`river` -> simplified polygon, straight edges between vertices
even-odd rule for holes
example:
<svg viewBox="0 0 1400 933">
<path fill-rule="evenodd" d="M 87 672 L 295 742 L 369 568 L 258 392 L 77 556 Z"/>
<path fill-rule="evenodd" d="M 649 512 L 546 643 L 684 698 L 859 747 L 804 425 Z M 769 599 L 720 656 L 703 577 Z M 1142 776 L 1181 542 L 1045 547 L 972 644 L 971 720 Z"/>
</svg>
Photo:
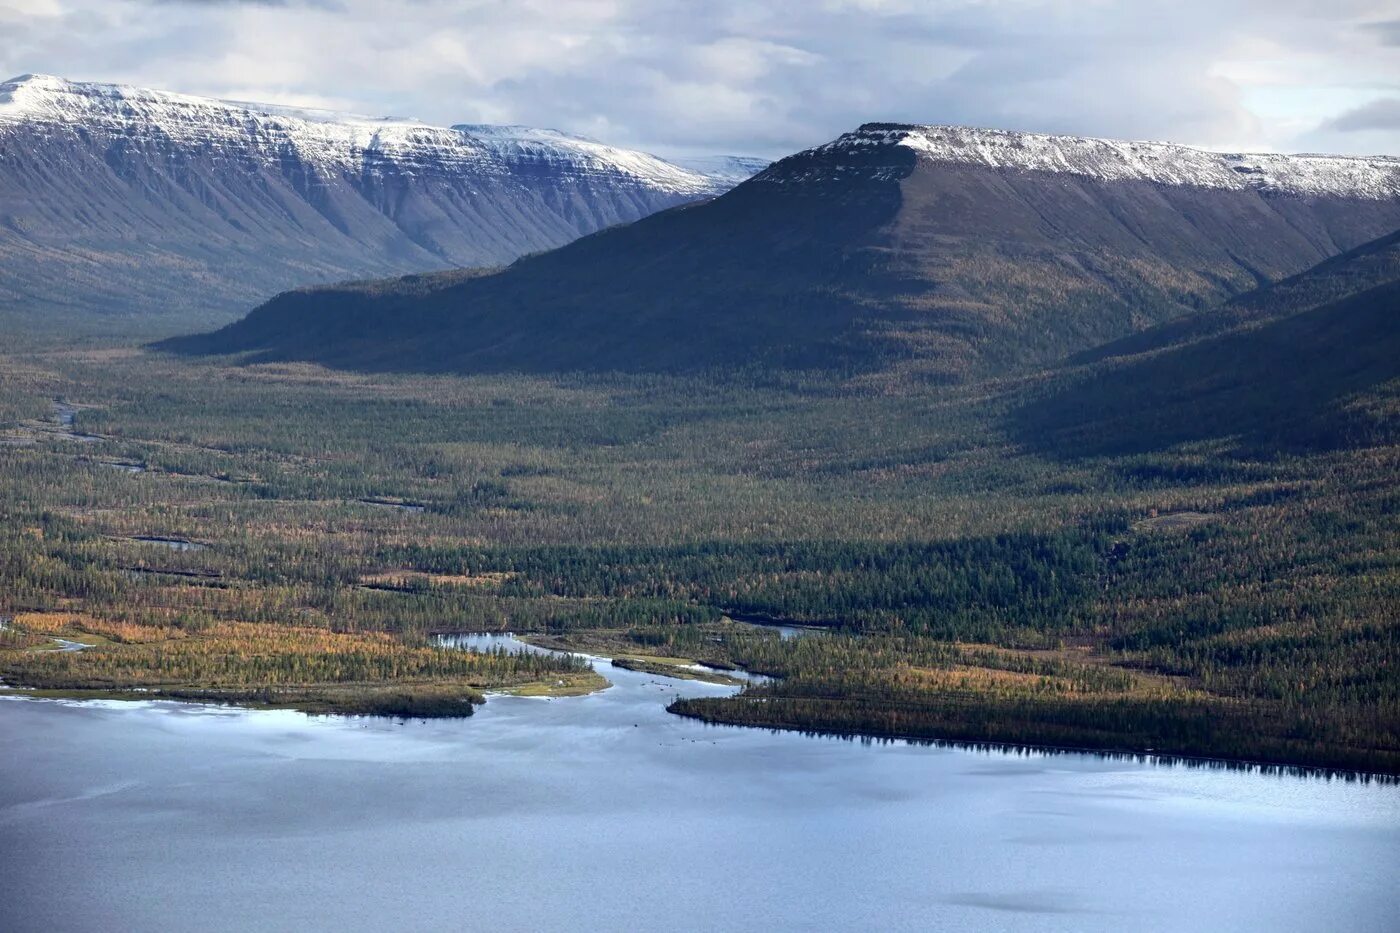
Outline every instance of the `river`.
<svg viewBox="0 0 1400 933">
<path fill-rule="evenodd" d="M 1386 785 L 1103 758 L 884 744 L 711 726 L 664 713 L 675 695 L 720 695 L 732 688 L 601 667 L 614 687 L 579 699 L 493 698 L 471 719 L 406 723 L 154 702 L 77 702 L 0 699 L 0 925 L 5 931 L 362 930 L 973 930 L 1392 931 L 1400 909 L 1400 789 Z"/>
</svg>

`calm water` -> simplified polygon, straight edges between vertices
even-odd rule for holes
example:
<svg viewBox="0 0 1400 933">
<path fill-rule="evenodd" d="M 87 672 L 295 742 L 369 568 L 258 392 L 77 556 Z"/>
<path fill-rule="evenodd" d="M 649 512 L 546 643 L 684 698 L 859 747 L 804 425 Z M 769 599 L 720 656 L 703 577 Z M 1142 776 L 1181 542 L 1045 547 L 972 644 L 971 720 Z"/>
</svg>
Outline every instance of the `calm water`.
<svg viewBox="0 0 1400 933">
<path fill-rule="evenodd" d="M 95 442 L 103 439 L 101 436 L 75 431 L 76 416 L 78 409 L 74 406 L 54 400 L 52 404 L 54 416 L 61 430 L 56 434 L 59 438 L 87 443 Z"/>
<path fill-rule="evenodd" d="M 99 461 L 98 465 L 107 468 L 112 469 L 131 474 L 139 474 L 147 472 L 147 468 L 144 464 L 124 461 Z"/>
<path fill-rule="evenodd" d="M 478 633 L 440 634 L 436 640 L 442 645 L 476 651 L 488 651 L 503 649 L 508 651 L 547 654 L 551 652 L 518 639 L 512 634 Z M 750 672 L 741 668 L 723 669 L 704 664 L 696 663 L 685 666 L 689 669 L 701 673 L 720 674 L 734 679 L 756 684 L 772 680 L 766 675 Z M 600 670 L 614 682 L 618 682 L 618 678 L 612 678 L 610 672 L 617 669 L 611 666 L 610 660 L 583 655 L 590 658 Z M 672 683 L 670 679 L 651 678 L 657 683 L 665 682 Z M 694 691 L 687 691 L 689 696 Z M 783 638 L 794 637 L 783 635 Z"/>
<path fill-rule="evenodd" d="M 669 716 L 662 707 L 675 694 L 723 694 L 726 688 L 605 668 L 616 687 L 589 697 L 552 700 L 497 697 L 470 720 L 403 724 L 149 702 L 84 704 L 18 699 L 0 700 L 0 928 L 7 931 L 362 930 L 986 930 L 1393 931 L 1400 912 L 1400 788 L 1115 761 L 1086 756 L 986 753 L 904 745 L 880 745 L 717 727 Z"/>
<path fill-rule="evenodd" d="M 204 550 L 206 545 L 182 539 L 154 536 L 136 536 L 128 539 L 135 542 L 160 546 L 181 552 Z"/>
</svg>

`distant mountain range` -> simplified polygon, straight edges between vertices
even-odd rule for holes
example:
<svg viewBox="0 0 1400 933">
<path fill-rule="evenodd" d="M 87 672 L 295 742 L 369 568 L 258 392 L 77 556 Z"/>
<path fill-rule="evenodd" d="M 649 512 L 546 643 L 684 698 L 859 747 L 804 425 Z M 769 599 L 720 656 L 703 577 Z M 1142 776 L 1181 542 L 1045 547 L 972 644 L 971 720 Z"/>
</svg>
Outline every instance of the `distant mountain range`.
<svg viewBox="0 0 1400 933">
<path fill-rule="evenodd" d="M 719 158 L 712 173 L 552 130 L 512 126 L 432 126 L 410 121 L 222 101 L 132 87 L 78 83 L 41 75 L 28 75 L 0 84 L 0 308 L 118 312 L 242 310 L 284 289 L 313 283 L 450 268 L 498 265 L 673 205 L 717 195 L 759 164 L 742 158 Z"/>
<path fill-rule="evenodd" d="M 759 157 L 727 156 L 694 156 L 672 159 L 676 164 L 706 176 L 735 184 L 754 176 L 772 163 Z"/>
<path fill-rule="evenodd" d="M 265 359 L 308 359 L 346 367 L 456 371 L 689 370 L 739 366 L 786 366 L 856 372 L 891 368 L 925 380 L 957 379 L 1049 362 L 1228 300 L 1400 228 L 1400 161 L 1386 158 L 1221 154 L 1174 145 L 1017 133 L 959 127 L 869 124 L 830 143 L 781 160 L 717 199 L 664 212 L 522 260 L 495 275 L 387 281 L 286 293 L 215 334 L 171 342 L 170 348 L 199 352 L 252 352 Z"/>
</svg>

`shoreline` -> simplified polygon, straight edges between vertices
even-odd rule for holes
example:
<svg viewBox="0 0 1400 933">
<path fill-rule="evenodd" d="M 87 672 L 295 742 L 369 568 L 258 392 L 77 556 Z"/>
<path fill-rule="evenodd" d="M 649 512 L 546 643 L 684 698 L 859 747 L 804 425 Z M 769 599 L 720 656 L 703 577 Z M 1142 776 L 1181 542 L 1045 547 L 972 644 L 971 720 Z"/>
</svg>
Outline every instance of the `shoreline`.
<svg viewBox="0 0 1400 933">
<path fill-rule="evenodd" d="M 1047 757 L 1076 756 L 1141 763 L 1156 767 L 1217 769 L 1261 776 L 1310 780 L 1356 782 L 1400 788 L 1400 772 L 1320 766 L 1268 760 L 1195 755 L 1135 749 L 933 737 L 904 734 L 876 734 L 814 728 L 787 724 L 741 724 L 712 719 L 692 712 L 671 709 L 675 702 L 664 707 L 666 713 L 703 724 L 707 727 L 789 733 L 815 739 L 848 741 L 872 745 L 902 745 L 1001 755 L 1030 753 Z M 397 715 L 309 709 L 289 704 L 261 704 L 185 698 L 155 693 L 139 694 L 97 691 L 45 691 L 0 685 L 0 700 L 22 700 L 61 704 L 118 703 L 122 704 L 159 703 L 251 713 L 289 711 L 313 718 L 354 719 L 381 719 L 395 721 L 446 719 L 468 719 L 469 715 L 445 716 Z M 508 697 L 527 700 L 550 700 L 556 697 L 492 691 L 486 697 Z M 561 694 L 560 698 L 591 695 L 617 686 L 608 681 L 604 686 L 585 694 Z"/>
<path fill-rule="evenodd" d="M 903 733 L 876 733 L 824 728 L 786 723 L 741 723 L 707 716 L 697 711 L 673 708 L 687 701 L 681 699 L 667 706 L 667 711 L 674 715 L 701 722 L 708 726 L 799 733 L 810 736 L 876 743 L 886 742 L 974 750 L 1031 751 L 1048 754 L 1088 755 L 1113 759 L 1130 759 L 1171 766 L 1179 764 L 1191 767 L 1217 767 L 1269 774 L 1275 772 L 1285 776 L 1310 778 L 1373 781 L 1386 785 L 1400 786 L 1400 770 L 1395 771 L 1299 763 L 1294 761 L 1200 755 L 1116 746 L 1101 747 L 969 738 L 926 736 Z"/>
</svg>

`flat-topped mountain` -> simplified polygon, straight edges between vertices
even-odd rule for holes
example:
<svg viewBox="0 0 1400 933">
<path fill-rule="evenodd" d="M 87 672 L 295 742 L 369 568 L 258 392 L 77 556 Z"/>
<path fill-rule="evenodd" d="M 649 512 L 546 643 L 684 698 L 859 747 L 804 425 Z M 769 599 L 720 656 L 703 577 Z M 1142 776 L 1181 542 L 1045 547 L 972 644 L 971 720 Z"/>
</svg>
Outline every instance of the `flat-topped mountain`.
<svg viewBox="0 0 1400 933">
<path fill-rule="evenodd" d="M 212 352 L 257 351 L 267 358 L 310 359 L 351 367 L 471 371 L 591 369 L 689 370 L 738 365 L 817 367 L 854 371 L 893 367 L 944 380 L 1050 361 L 1232 298 L 1400 227 L 1400 160 L 1325 156 L 1227 155 L 1160 143 L 1136 143 L 963 128 L 869 124 L 828 144 L 783 159 L 716 200 L 659 213 L 629 226 L 612 228 L 485 277 L 297 291 L 278 297 L 222 332 L 170 346 Z"/>
<path fill-rule="evenodd" d="M 0 83 L 0 308 L 120 311 L 243 309 L 285 288 L 320 282 L 457 267 L 498 265 L 679 203 L 715 195 L 732 185 L 731 176 L 712 177 L 649 155 L 550 130 L 486 126 L 436 127 L 405 119 L 377 118 L 217 100 L 124 86 L 76 83 L 39 74 Z"/>
</svg>

